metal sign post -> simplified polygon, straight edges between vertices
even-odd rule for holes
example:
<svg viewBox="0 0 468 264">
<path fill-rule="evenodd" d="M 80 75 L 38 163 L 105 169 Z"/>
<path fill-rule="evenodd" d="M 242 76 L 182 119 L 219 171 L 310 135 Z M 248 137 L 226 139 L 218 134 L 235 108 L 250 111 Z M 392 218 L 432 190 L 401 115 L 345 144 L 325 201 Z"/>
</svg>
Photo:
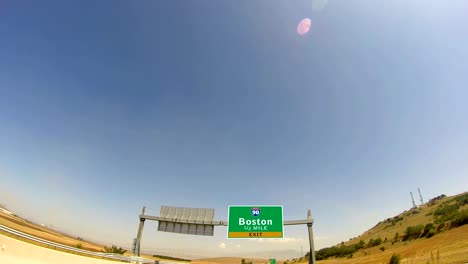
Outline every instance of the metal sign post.
<svg viewBox="0 0 468 264">
<path fill-rule="evenodd" d="M 311 211 L 310 209 L 308 210 L 307 219 L 312 221 L 309 223 L 307 223 L 308 228 L 309 240 L 310 249 L 309 254 L 309 264 L 314 264 L 316 263 L 315 256 L 314 244 L 313 237 L 313 232 L 312 228 L 313 220 L 311 215 Z"/>
</svg>

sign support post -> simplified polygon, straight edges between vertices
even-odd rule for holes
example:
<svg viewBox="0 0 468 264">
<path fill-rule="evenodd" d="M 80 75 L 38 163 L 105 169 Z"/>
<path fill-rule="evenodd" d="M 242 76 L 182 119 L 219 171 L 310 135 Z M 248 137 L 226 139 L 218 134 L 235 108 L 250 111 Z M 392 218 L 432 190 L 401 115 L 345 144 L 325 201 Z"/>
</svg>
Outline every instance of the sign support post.
<svg viewBox="0 0 468 264">
<path fill-rule="evenodd" d="M 307 223 L 308 228 L 309 240 L 310 245 L 309 258 L 309 264 L 316 264 L 315 255 L 314 245 L 313 236 L 313 232 L 312 228 L 313 220 L 311 215 L 311 211 L 309 208 L 307 215 L 307 219 L 312 221 L 309 223 Z"/>
<path fill-rule="evenodd" d="M 135 252 L 137 256 L 140 256 L 140 244 L 143 230 L 144 226 L 145 218 L 140 217 L 140 221 L 137 235 L 136 248 Z M 142 215 L 145 215 L 145 207 L 143 207 L 142 211 Z"/>
</svg>

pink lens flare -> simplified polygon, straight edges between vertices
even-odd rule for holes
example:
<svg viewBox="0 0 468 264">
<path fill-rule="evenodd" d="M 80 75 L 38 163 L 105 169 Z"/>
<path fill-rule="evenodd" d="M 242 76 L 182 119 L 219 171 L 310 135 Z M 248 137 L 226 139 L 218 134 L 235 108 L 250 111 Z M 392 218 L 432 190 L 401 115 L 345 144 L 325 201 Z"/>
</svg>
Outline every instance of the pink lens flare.
<svg viewBox="0 0 468 264">
<path fill-rule="evenodd" d="M 297 29 L 297 33 L 300 35 L 304 35 L 310 30 L 311 26 L 311 20 L 309 18 L 305 18 L 298 24 Z"/>
</svg>

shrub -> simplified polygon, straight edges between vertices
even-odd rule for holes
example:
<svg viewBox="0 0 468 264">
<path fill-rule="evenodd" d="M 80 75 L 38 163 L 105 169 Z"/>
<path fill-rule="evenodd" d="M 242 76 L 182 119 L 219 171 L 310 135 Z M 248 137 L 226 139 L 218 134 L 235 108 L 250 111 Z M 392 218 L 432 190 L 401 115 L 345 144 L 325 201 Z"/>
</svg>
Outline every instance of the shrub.
<svg viewBox="0 0 468 264">
<path fill-rule="evenodd" d="M 244 259 L 242 259 L 241 262 L 241 264 L 246 264 L 246 260 Z"/>
<path fill-rule="evenodd" d="M 389 264 L 400 264 L 401 258 L 402 257 L 398 254 L 393 254 L 390 259 L 389 262 Z"/>
<path fill-rule="evenodd" d="M 343 245 L 320 249 L 320 250 L 316 252 L 316 259 L 319 260 L 323 260 L 332 257 L 339 257 L 337 258 L 345 257 L 349 256 L 358 250 L 359 250 L 359 244 L 354 244 L 350 245 Z"/>
<path fill-rule="evenodd" d="M 459 213 L 457 214 L 453 220 L 452 225 L 453 227 L 457 227 L 463 225 L 468 224 L 468 209 L 464 209 L 466 210 L 463 210 Z"/>
<path fill-rule="evenodd" d="M 355 244 L 356 251 L 357 250 L 364 248 L 366 244 L 365 241 L 361 240 L 360 239 L 359 243 Z"/>
<path fill-rule="evenodd" d="M 468 193 L 464 194 L 455 198 L 454 200 L 456 201 L 459 207 L 461 207 L 467 204 L 468 204 Z"/>
<path fill-rule="evenodd" d="M 429 200 L 428 204 L 430 205 L 428 206 L 433 206 L 437 200 L 444 199 L 442 198 L 448 197 L 444 194 L 441 195 L 436 197 Z"/>
<path fill-rule="evenodd" d="M 441 224 L 437 226 L 437 230 L 435 231 L 440 232 L 444 229 L 445 226 L 445 223 L 441 223 Z"/>
<path fill-rule="evenodd" d="M 434 219 L 435 223 L 440 224 L 455 219 L 459 213 L 458 210 L 459 207 L 458 204 L 445 204 L 443 205 L 438 207 L 434 212 Z"/>
<path fill-rule="evenodd" d="M 382 252 L 385 251 L 385 247 L 383 246 L 381 247 L 380 248 L 380 249 Z"/>
<path fill-rule="evenodd" d="M 429 231 L 434 229 L 434 225 L 431 223 L 429 223 L 425 225 L 423 232 L 421 236 L 424 237 L 426 237 Z"/>
<path fill-rule="evenodd" d="M 374 239 L 371 238 L 368 243 L 367 246 L 368 248 L 377 246 L 381 244 L 382 242 L 382 240 L 379 236 L 378 238 L 374 240 Z"/>
<path fill-rule="evenodd" d="M 76 248 L 81 249 L 83 248 L 81 243 L 79 243 L 75 245 Z"/>
<path fill-rule="evenodd" d="M 125 250 L 120 247 L 118 248 L 114 245 L 111 246 L 113 247 L 105 247 L 103 251 L 103 252 L 110 253 L 119 254 L 123 255 L 128 250 Z"/>
<path fill-rule="evenodd" d="M 408 226 L 405 232 L 405 234 L 403 238 L 403 242 L 404 241 L 411 239 L 416 239 L 420 237 L 422 232 L 424 229 L 424 225 L 420 224 L 422 225 L 412 226 Z"/>
<path fill-rule="evenodd" d="M 430 229 L 428 233 L 426 235 L 427 238 L 429 238 L 435 235 L 436 233 L 437 232 L 433 229 Z"/>
</svg>

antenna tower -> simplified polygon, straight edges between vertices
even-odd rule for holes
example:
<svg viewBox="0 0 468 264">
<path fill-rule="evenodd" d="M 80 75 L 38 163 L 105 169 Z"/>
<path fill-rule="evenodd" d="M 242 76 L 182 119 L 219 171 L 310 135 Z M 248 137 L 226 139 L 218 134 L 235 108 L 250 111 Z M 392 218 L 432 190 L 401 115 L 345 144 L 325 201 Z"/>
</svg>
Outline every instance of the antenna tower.
<svg viewBox="0 0 468 264">
<path fill-rule="evenodd" d="M 413 208 L 414 208 L 418 207 L 416 206 L 412 192 L 410 192 L 412 200 Z"/>
<path fill-rule="evenodd" d="M 424 204 L 422 195 L 419 188 L 418 189 L 419 194 L 420 198 L 421 204 L 422 206 Z"/>
</svg>

